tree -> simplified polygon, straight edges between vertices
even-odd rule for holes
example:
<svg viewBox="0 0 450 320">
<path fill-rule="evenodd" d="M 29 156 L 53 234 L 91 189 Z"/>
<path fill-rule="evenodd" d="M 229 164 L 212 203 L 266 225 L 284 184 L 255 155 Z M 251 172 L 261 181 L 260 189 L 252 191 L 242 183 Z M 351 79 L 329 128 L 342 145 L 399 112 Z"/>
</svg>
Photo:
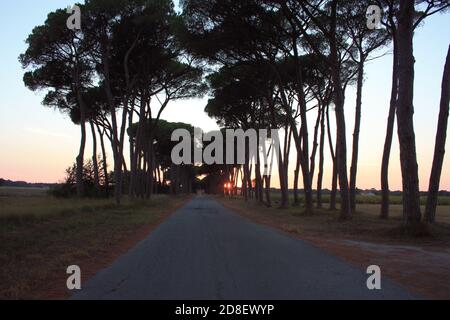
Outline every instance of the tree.
<svg viewBox="0 0 450 320">
<path fill-rule="evenodd" d="M 382 8 L 385 13 L 383 17 L 382 22 L 392 39 L 393 45 L 393 61 L 392 84 L 388 119 L 387 122 L 386 136 L 383 151 L 381 170 L 381 178 L 382 200 L 380 214 L 381 219 L 387 219 L 389 215 L 389 192 L 388 173 L 390 154 L 393 136 L 393 133 L 397 102 L 399 86 L 398 82 L 399 78 L 399 40 L 398 36 L 399 10 L 399 0 L 378 0 L 377 4 Z M 420 26 L 426 18 L 436 13 L 442 12 L 448 9 L 450 5 L 445 1 L 436 1 L 432 0 L 428 1 L 420 0 L 415 2 L 417 7 L 422 8 L 425 4 L 424 10 L 415 10 L 414 15 L 413 30 Z"/>
<path fill-rule="evenodd" d="M 192 67 L 189 62 L 183 61 L 182 49 L 178 45 L 174 32 L 179 17 L 175 13 L 172 1 L 146 0 L 115 1 L 111 0 L 88 0 L 83 8 L 83 36 L 95 45 L 89 52 L 90 59 L 95 65 L 98 77 L 105 93 L 110 119 L 110 137 L 114 160 L 115 200 L 120 203 L 126 176 L 127 170 L 123 155 L 127 121 L 130 127 L 135 114 L 139 115 L 142 125 L 154 127 L 170 101 L 200 95 L 203 87 L 201 82 L 202 72 L 199 68 Z M 148 175 L 152 172 L 152 143 L 151 130 L 143 129 L 144 136 L 137 135 L 136 144 L 130 144 L 130 196 L 133 196 L 134 175 L 136 171 L 138 155 L 141 152 L 145 153 L 145 166 L 149 165 Z M 157 116 L 153 117 L 150 105 L 152 99 L 156 102 L 160 101 Z M 155 119 L 154 123 L 145 120 Z"/>
<path fill-rule="evenodd" d="M 287 142 L 291 141 L 289 133 L 292 133 L 302 171 L 305 197 L 305 208 L 308 212 L 313 210 L 312 191 L 309 157 L 308 124 L 306 118 L 307 106 L 307 100 L 305 91 L 306 85 L 302 72 L 303 68 L 301 59 L 302 43 L 299 38 L 300 34 L 299 27 L 295 24 L 291 24 L 277 1 L 266 1 L 258 0 L 241 2 L 231 1 L 212 1 L 208 2 L 193 0 L 183 2 L 183 14 L 185 18 L 185 43 L 192 55 L 202 58 L 212 64 L 226 66 L 235 64 L 264 66 L 270 73 L 268 79 L 273 87 L 268 98 L 269 109 L 281 108 L 286 116 Z M 282 207 L 286 207 L 288 203 L 287 191 L 288 187 L 287 170 L 288 159 L 286 155 L 284 163 L 279 163 L 280 181 L 282 192 Z M 297 116 L 301 122 L 301 128 L 300 133 L 297 127 Z M 286 73 L 288 64 L 292 70 Z M 283 152 L 288 152 L 289 146 Z"/>
<path fill-rule="evenodd" d="M 437 202 L 437 198 L 445 151 L 446 136 L 447 130 L 449 111 L 450 87 L 450 46 L 447 53 L 446 62 L 444 68 L 441 91 L 440 109 L 437 129 L 435 147 L 432 168 L 429 182 L 429 186 L 425 212 L 425 218 L 428 223 L 434 223 L 435 219 Z"/>
<path fill-rule="evenodd" d="M 403 194 L 403 219 L 406 226 L 417 224 L 421 221 L 420 199 L 419 188 L 418 169 L 415 140 L 415 135 L 413 121 L 414 66 L 413 45 L 413 28 L 415 7 L 414 2 L 407 0 L 400 0 L 400 8 L 398 20 L 398 66 L 399 70 L 398 79 L 398 98 L 396 115 L 398 120 L 397 124 L 400 150 L 400 160 L 402 176 Z"/>
<path fill-rule="evenodd" d="M 210 117 L 214 117 L 222 128 L 239 129 L 265 129 L 278 128 L 280 122 L 284 122 L 285 117 L 281 114 L 277 113 L 272 113 L 268 106 L 267 95 L 271 90 L 269 83 L 264 76 L 268 75 L 263 71 L 265 66 L 232 65 L 234 66 L 225 67 L 208 77 L 209 86 L 213 96 L 209 101 L 205 109 Z M 258 163 L 255 163 L 256 197 L 261 203 L 264 202 L 263 195 L 263 184 L 266 183 L 266 190 L 270 188 L 267 174 L 264 178 L 260 173 L 261 165 L 258 153 Z M 250 163 L 248 147 L 246 146 L 245 162 L 243 165 L 243 190 L 244 196 L 247 200 L 247 189 L 251 174 L 249 169 Z M 266 191 L 266 203 L 270 206 L 270 196 Z M 283 185 L 282 192 L 287 192 L 287 185 Z M 259 145 L 265 145 L 265 141 L 259 141 Z M 282 165 L 280 173 L 285 169 Z M 231 178 L 232 181 L 236 181 L 236 178 Z M 233 168 L 225 168 L 228 171 Z M 228 141 L 230 143 L 237 143 Z"/>
<path fill-rule="evenodd" d="M 83 192 L 82 173 L 86 136 L 86 106 L 83 99 L 83 92 L 90 83 L 91 79 L 91 69 L 86 54 L 90 46 L 77 30 L 71 31 L 66 27 L 67 13 L 63 10 L 58 10 L 49 14 L 45 24 L 34 28 L 27 40 L 28 47 L 25 53 L 21 55 L 19 59 L 24 69 L 32 69 L 24 74 L 24 84 L 32 90 L 51 89 L 44 100 L 44 104 L 56 106 L 64 110 L 70 109 L 77 106 L 80 111 L 80 120 L 81 138 L 79 152 L 77 158 L 77 172 L 76 176 L 77 186 L 77 195 L 82 196 Z"/>
<path fill-rule="evenodd" d="M 381 169 L 381 191 L 382 196 L 380 214 L 380 218 L 385 219 L 389 217 L 389 189 L 388 172 L 390 155 L 393 135 L 398 89 L 398 47 L 397 26 L 395 20 L 398 5 L 393 1 L 387 1 L 384 7 L 387 14 L 386 22 L 384 24 L 392 39 L 393 47 L 393 63 L 392 80 L 389 113 L 387 123 L 386 136 L 383 151 Z"/>
<path fill-rule="evenodd" d="M 356 0 L 354 1 L 345 1 L 339 8 L 339 13 L 342 17 L 344 31 L 352 41 L 353 50 L 349 50 L 351 59 L 356 63 L 357 67 L 356 99 L 355 114 L 355 121 L 353 133 L 353 139 L 352 154 L 350 170 L 350 204 L 353 211 L 356 209 L 356 187 L 359 145 L 359 137 L 361 125 L 362 97 L 364 78 L 364 71 L 365 63 L 370 60 L 370 56 L 374 51 L 387 44 L 389 39 L 388 33 L 383 29 L 369 29 L 366 25 L 366 12 L 371 2 Z"/>
<path fill-rule="evenodd" d="M 295 23 L 298 29 L 308 44 L 311 50 L 316 53 L 329 68 L 333 85 L 334 101 L 335 108 L 337 137 L 336 157 L 341 199 L 341 211 L 340 218 L 344 220 L 352 218 L 352 212 L 350 203 L 349 184 L 347 169 L 347 153 L 346 130 L 345 115 L 344 111 L 346 80 L 344 73 L 346 61 L 349 59 L 348 54 L 351 49 L 351 43 L 349 44 L 345 34 L 341 17 L 338 16 L 339 8 L 339 0 L 334 0 L 326 1 L 318 0 L 316 1 L 293 1 L 281 2 L 285 12 Z"/>
</svg>

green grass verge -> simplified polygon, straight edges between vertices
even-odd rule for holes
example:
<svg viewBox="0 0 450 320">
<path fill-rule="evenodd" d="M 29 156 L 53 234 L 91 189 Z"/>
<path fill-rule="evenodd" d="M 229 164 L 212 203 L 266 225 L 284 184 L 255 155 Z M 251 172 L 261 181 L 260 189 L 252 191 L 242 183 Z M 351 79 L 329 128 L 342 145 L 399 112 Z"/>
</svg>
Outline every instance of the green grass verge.
<svg viewBox="0 0 450 320">
<path fill-rule="evenodd" d="M 69 199 L 65 200 L 48 197 L 6 197 L 2 196 L 0 202 L 0 298 L 7 299 L 40 298 L 49 284 L 64 276 L 67 266 L 75 264 L 82 266 L 83 262 L 94 259 L 100 255 L 108 253 L 113 247 L 132 235 L 140 227 L 158 222 L 169 212 L 183 202 L 186 198 L 170 198 L 166 196 L 154 196 L 150 201 L 138 201 L 132 202 L 125 200 L 121 206 L 116 206 L 112 200 L 101 200 L 85 199 L 81 200 Z"/>
<path fill-rule="evenodd" d="M 356 195 L 356 203 L 361 204 L 381 204 L 381 195 Z M 438 196 L 438 206 L 450 206 L 450 196 Z M 390 204 L 397 205 L 402 204 L 402 196 L 396 195 L 390 195 Z M 281 194 L 278 192 L 272 192 L 271 196 L 274 201 L 279 201 L 281 198 Z M 330 200 L 330 195 L 325 193 L 322 197 L 323 203 L 328 203 Z M 422 196 L 420 200 L 422 205 L 426 205 L 426 197 Z M 300 201 L 303 201 L 304 197 L 302 192 L 300 190 L 299 195 Z M 291 193 L 289 196 L 290 201 L 293 202 L 294 198 Z M 314 191 L 313 200 L 316 203 L 316 194 Z M 340 196 L 339 198 L 339 191 L 337 197 L 337 202 L 339 202 Z"/>
</svg>

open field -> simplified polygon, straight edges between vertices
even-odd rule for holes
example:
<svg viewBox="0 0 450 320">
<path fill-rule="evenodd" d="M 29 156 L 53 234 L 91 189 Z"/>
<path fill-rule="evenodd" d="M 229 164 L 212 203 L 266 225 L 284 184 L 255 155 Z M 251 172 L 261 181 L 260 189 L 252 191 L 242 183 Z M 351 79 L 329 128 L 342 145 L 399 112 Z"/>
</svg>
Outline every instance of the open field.
<svg viewBox="0 0 450 320">
<path fill-rule="evenodd" d="M 252 201 L 245 202 L 241 197 L 232 198 L 216 197 L 222 204 L 254 222 L 270 226 L 293 236 L 307 241 L 365 270 L 370 265 L 379 265 L 383 273 L 407 287 L 427 297 L 437 299 L 450 299 L 450 206 L 439 206 L 437 212 L 437 223 L 414 236 L 404 233 L 401 224 L 402 209 L 401 205 L 391 205 L 390 220 L 379 220 L 378 215 L 380 206 L 371 204 L 359 204 L 352 220 L 343 222 L 338 220 L 339 211 L 317 210 L 314 215 L 303 215 L 301 207 L 292 207 L 282 210 L 274 206 L 270 208 Z"/>
<path fill-rule="evenodd" d="M 358 194 L 356 197 L 356 203 L 361 204 L 381 204 L 381 195 L 376 195 Z M 390 194 L 390 204 L 395 205 L 402 205 L 402 196 L 395 194 Z M 438 196 L 438 206 L 450 206 L 450 196 Z M 276 202 L 281 199 L 281 192 L 271 192 L 271 199 Z M 329 193 L 322 195 L 322 202 L 324 203 L 324 207 L 326 207 L 326 204 L 329 203 L 330 197 Z M 426 196 L 421 196 L 420 201 L 422 205 L 426 205 Z M 300 201 L 303 201 L 303 191 L 299 191 L 299 197 Z M 291 202 L 295 201 L 292 192 L 289 196 Z M 316 195 L 314 190 L 313 193 L 313 201 L 316 202 Z M 340 198 L 338 193 L 336 198 L 338 203 Z"/>
<path fill-rule="evenodd" d="M 343 222 L 338 221 L 339 211 L 327 211 L 327 203 L 324 203 L 324 209 L 316 210 L 314 215 L 304 215 L 301 206 L 291 206 L 287 209 L 281 211 L 277 206 L 278 200 L 274 199 L 272 208 L 268 208 L 253 201 L 246 202 L 240 197 L 234 198 L 219 198 L 221 201 L 239 211 L 245 212 L 247 216 L 264 222 L 281 224 L 289 231 L 305 234 L 338 237 L 351 238 L 355 237 L 359 240 L 399 241 L 406 242 L 424 241 L 404 235 L 397 230 L 401 224 L 402 214 L 402 206 L 395 204 L 390 205 L 390 220 L 380 220 L 379 217 L 380 204 L 369 204 L 365 203 L 357 205 L 357 210 L 352 220 Z M 444 241 L 450 243 L 450 206 L 438 206 L 436 215 L 437 223 L 430 228 L 431 237 L 427 237 L 427 241 Z"/>
<path fill-rule="evenodd" d="M 19 197 L 43 197 L 47 196 L 48 192 L 48 189 L 40 188 L 31 188 L 11 187 L 0 187 L 0 199 L 3 198 L 8 197 L 12 198 Z"/>
<path fill-rule="evenodd" d="M 31 190 L 17 190 L 13 196 L 14 190 L 8 189 L 9 195 L 5 196 L 5 190 L 1 190 L 0 203 L 0 272 L 0 298 L 13 299 L 59 297 L 65 293 L 66 269 L 69 265 L 80 265 L 82 272 L 83 281 L 139 240 L 139 234 L 145 235 L 164 218 L 188 198 L 184 197 L 171 198 L 160 195 L 146 201 L 137 201 L 132 203 L 126 200 L 121 206 L 116 206 L 112 200 L 77 199 L 56 199 L 45 195 L 45 191 Z M 30 192 L 37 193 L 31 197 Z"/>
</svg>

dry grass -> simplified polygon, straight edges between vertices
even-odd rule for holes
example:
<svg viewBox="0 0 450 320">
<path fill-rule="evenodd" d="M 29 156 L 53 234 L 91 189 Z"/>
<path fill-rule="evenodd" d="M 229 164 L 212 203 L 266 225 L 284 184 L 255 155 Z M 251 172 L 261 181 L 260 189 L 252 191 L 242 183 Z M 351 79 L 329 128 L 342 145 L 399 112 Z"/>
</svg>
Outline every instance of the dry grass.
<svg viewBox="0 0 450 320">
<path fill-rule="evenodd" d="M 379 220 L 380 205 L 374 204 L 359 204 L 352 220 L 348 221 L 339 221 L 339 212 L 325 209 L 318 210 L 312 215 L 305 215 L 301 207 L 292 206 L 283 210 L 275 206 L 268 208 L 253 201 L 246 202 L 240 198 L 217 198 L 223 203 L 250 219 L 256 222 L 269 225 L 290 233 L 323 238 L 332 238 L 399 243 L 441 243 L 450 245 L 450 206 L 439 206 L 437 212 L 437 224 L 429 228 L 430 236 L 425 239 L 410 236 L 401 232 L 402 205 L 391 205 L 390 220 Z"/>
<path fill-rule="evenodd" d="M 46 294 L 45 290 L 51 283 L 65 274 L 68 265 L 79 265 L 105 254 L 117 245 L 131 236 L 142 226 L 155 224 L 175 208 L 187 199 L 182 197 L 172 198 L 168 202 L 168 196 L 155 196 L 151 201 L 142 201 L 130 202 L 126 200 L 121 206 L 116 206 L 112 200 L 97 200 L 91 199 L 79 200 L 57 199 L 44 195 L 26 196 L 16 194 L 12 196 L 0 196 L 0 298 L 7 299 L 39 298 Z"/>
<path fill-rule="evenodd" d="M 40 188 L 30 188 L 10 187 L 0 187 L 0 202 L 2 198 L 8 197 L 12 198 L 23 197 L 46 197 L 48 193 L 48 189 Z"/>
</svg>

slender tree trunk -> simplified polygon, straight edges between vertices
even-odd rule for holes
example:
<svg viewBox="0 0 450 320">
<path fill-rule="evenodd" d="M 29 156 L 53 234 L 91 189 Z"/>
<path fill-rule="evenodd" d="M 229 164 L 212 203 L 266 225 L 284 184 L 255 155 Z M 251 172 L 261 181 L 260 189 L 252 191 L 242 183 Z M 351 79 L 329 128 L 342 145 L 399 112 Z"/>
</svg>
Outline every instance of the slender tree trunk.
<svg viewBox="0 0 450 320">
<path fill-rule="evenodd" d="M 364 69 L 364 58 L 362 54 L 360 54 L 360 61 L 358 68 L 357 91 L 356 105 L 355 110 L 355 122 L 353 136 L 353 140 L 352 157 L 350 171 L 350 200 L 351 210 L 354 212 L 356 208 L 356 190 L 357 168 L 358 163 L 359 141 L 361 118 L 362 96 L 363 83 Z"/>
<path fill-rule="evenodd" d="M 298 157 L 300 157 L 300 167 L 302 171 L 303 182 L 305 199 L 305 211 L 313 214 L 313 210 L 312 187 L 311 178 L 309 168 L 309 160 L 308 156 L 305 156 L 306 153 L 302 147 L 302 136 L 304 137 L 305 133 L 303 129 L 303 132 L 299 134 L 296 125 L 295 121 L 291 115 L 289 119 L 297 152 Z M 305 141 L 303 141 L 303 146 L 305 146 Z M 284 95 L 282 93 L 282 98 Z"/>
<path fill-rule="evenodd" d="M 145 92 L 141 97 L 141 101 L 140 105 L 138 122 L 135 139 L 134 143 L 130 142 L 130 149 L 134 146 L 134 150 L 130 150 L 131 163 L 130 164 L 130 169 L 129 196 L 132 198 L 138 194 L 139 178 L 139 172 L 142 165 L 138 163 L 140 159 L 140 155 L 142 151 L 143 139 L 145 131 L 146 125 L 145 121 L 146 97 Z"/>
<path fill-rule="evenodd" d="M 294 173 L 294 184 L 293 188 L 294 198 L 294 205 L 299 205 L 300 203 L 298 188 L 300 171 L 300 163 L 301 159 L 299 154 L 297 151 L 297 156 L 296 167 Z"/>
<path fill-rule="evenodd" d="M 135 140 L 131 134 L 130 132 L 129 138 L 129 157 L 130 165 L 129 182 L 129 186 L 128 194 L 130 198 L 134 198 L 134 192 L 133 188 L 135 171 L 135 160 L 134 162 L 135 156 L 134 154 L 135 150 Z M 131 130 L 133 126 L 134 104 L 130 109 L 129 111 L 128 120 L 130 130 L 131 132 Z"/>
<path fill-rule="evenodd" d="M 271 179 L 270 175 L 267 175 L 263 178 L 265 178 L 265 188 L 266 202 L 268 207 L 270 207 L 272 206 L 270 193 Z"/>
<path fill-rule="evenodd" d="M 105 193 L 106 197 L 109 197 L 109 182 L 108 171 L 107 158 L 104 140 L 104 134 L 101 130 L 100 126 L 98 124 L 97 126 L 97 130 L 99 134 L 101 146 L 102 154 L 102 166 L 104 177 L 104 183 Z"/>
<path fill-rule="evenodd" d="M 288 196 L 287 189 L 288 189 L 286 180 L 285 179 L 284 168 L 283 161 L 287 160 L 283 158 L 283 153 L 281 149 L 277 151 L 279 155 L 278 162 L 278 170 L 280 183 L 281 199 L 280 208 L 285 210 L 288 206 Z"/>
<path fill-rule="evenodd" d="M 252 165 L 249 164 L 248 167 L 247 183 L 248 185 L 249 195 L 250 199 L 253 199 L 255 197 L 255 193 L 252 178 L 252 173 L 251 175 L 253 168 L 252 170 Z"/>
<path fill-rule="evenodd" d="M 337 143 L 336 151 L 338 166 L 338 174 L 341 200 L 340 219 L 344 220 L 352 218 L 352 213 L 350 204 L 348 176 L 347 171 L 347 154 L 346 131 L 344 108 L 345 93 L 342 86 L 341 73 L 341 63 L 338 54 L 337 36 L 335 31 L 337 30 L 337 5 L 338 1 L 334 0 L 331 5 L 331 25 L 330 54 L 333 65 L 331 72 L 332 79 L 334 87 L 334 91 L 335 113 L 336 117 Z"/>
<path fill-rule="evenodd" d="M 123 157 L 120 153 L 120 147 L 118 127 L 117 119 L 116 114 L 116 106 L 113 95 L 111 87 L 110 78 L 109 59 L 110 57 L 108 44 L 107 35 L 105 35 L 105 40 L 101 44 L 103 73 L 105 86 L 104 86 L 110 112 L 111 116 L 112 130 L 112 134 L 111 138 L 113 155 L 114 159 L 114 181 L 115 185 L 114 189 L 114 193 L 116 204 L 121 204 L 122 184 L 122 161 Z"/>
<path fill-rule="evenodd" d="M 262 179 L 259 163 L 260 163 L 258 159 L 257 164 L 255 164 L 255 185 L 256 191 L 255 189 L 256 195 L 256 199 L 257 197 L 258 202 L 263 203 L 264 199 L 263 198 Z M 258 158 L 259 158 L 259 156 L 259 152 L 258 154 Z"/>
<path fill-rule="evenodd" d="M 302 170 L 303 180 L 304 193 L 305 197 L 305 212 L 311 214 L 312 214 L 314 210 L 313 206 L 312 189 L 312 182 L 309 165 L 309 152 L 308 143 L 309 145 L 308 138 L 307 129 L 303 124 L 302 127 L 303 129 L 301 135 L 303 138 L 302 148 L 297 151 L 300 152 L 300 166 Z M 306 121 L 306 114 L 302 121 Z M 299 140 L 297 147 L 301 144 Z M 295 134 L 296 129 L 295 127 L 294 132 Z"/>
<path fill-rule="evenodd" d="M 243 166 L 242 184 L 242 189 L 245 201 L 247 202 L 249 197 L 248 196 L 248 191 L 247 176 L 248 172 L 247 168 L 247 164 L 246 162 Z"/>
<path fill-rule="evenodd" d="M 413 38 L 413 22 L 415 10 L 414 1 L 406 0 L 400 0 L 400 9 L 398 21 L 399 61 L 399 86 L 397 110 L 397 122 L 400 150 L 400 156 L 403 190 L 403 218 L 405 226 L 410 226 L 419 223 L 421 219 L 418 168 L 416 153 L 415 135 L 413 121 L 414 108 L 413 107 L 414 73 Z"/>
<path fill-rule="evenodd" d="M 293 127 L 289 128 L 288 122 L 285 127 L 285 133 L 283 151 L 280 148 L 280 159 L 279 164 L 280 162 L 279 170 L 281 190 L 281 207 L 286 209 L 289 205 L 289 196 L 288 175 L 289 157 L 290 149 L 292 138 L 292 133 Z"/>
<path fill-rule="evenodd" d="M 325 134 L 325 106 L 322 106 L 322 111 L 320 129 L 320 133 L 319 154 L 319 169 L 317 181 L 317 208 L 322 208 L 322 187 L 324 171 L 324 156 Z"/>
<path fill-rule="evenodd" d="M 271 207 L 272 206 L 270 193 L 271 180 L 271 176 L 273 165 L 274 149 L 273 145 L 272 147 L 271 145 L 267 151 L 266 144 L 262 143 L 263 148 L 263 152 L 265 156 L 264 169 L 263 179 L 265 188 L 263 189 L 265 190 L 266 202 L 267 207 Z M 269 163 L 269 159 L 270 157 L 270 161 Z"/>
<path fill-rule="evenodd" d="M 437 200 L 442 169 L 445 152 L 445 148 L 449 113 L 450 83 L 450 46 L 449 48 L 445 64 L 442 82 L 441 91 L 440 110 L 439 114 L 433 162 L 432 167 L 429 184 L 427 200 L 425 212 L 425 218 L 428 223 L 435 223 Z"/>
<path fill-rule="evenodd" d="M 99 171 L 97 155 L 97 140 L 96 133 L 93 121 L 91 119 L 90 124 L 92 134 L 93 148 L 93 154 L 92 159 L 93 163 L 94 175 L 94 181 L 96 192 L 98 192 L 100 188 L 99 177 Z"/>
<path fill-rule="evenodd" d="M 315 166 L 317 150 L 319 145 L 318 140 L 319 129 L 321 117 L 321 107 L 320 102 L 318 108 L 318 113 L 316 123 L 314 129 L 314 134 L 312 152 L 310 160 L 310 169 L 311 181 L 313 180 L 315 172 Z"/>
<path fill-rule="evenodd" d="M 337 175 L 338 177 L 337 168 L 338 168 L 337 163 L 338 162 L 337 157 L 337 150 L 333 147 L 333 143 L 332 139 L 330 122 L 329 115 L 329 106 L 328 104 L 326 113 L 327 125 L 327 132 L 330 152 L 333 164 L 332 177 L 332 184 L 330 196 L 330 205 L 329 209 L 332 210 L 336 210 L 336 203 L 337 183 Z"/>
<path fill-rule="evenodd" d="M 336 204 L 337 202 L 337 197 L 338 177 L 338 165 L 339 159 L 337 158 L 338 152 L 338 150 L 336 150 L 336 156 L 333 162 L 332 180 L 332 184 L 330 198 L 330 205 L 329 209 L 332 210 L 336 210 L 337 208 Z"/>
<path fill-rule="evenodd" d="M 110 111 L 111 111 L 112 125 L 113 129 L 112 136 L 112 145 L 114 161 L 114 184 L 115 182 L 114 191 L 114 196 L 117 204 L 121 204 L 122 184 L 122 161 L 123 157 L 119 150 L 120 150 L 119 145 L 117 130 L 117 123 L 114 104 L 113 104 Z M 114 100 L 111 93 L 111 101 Z"/>
<path fill-rule="evenodd" d="M 78 197 L 82 197 L 84 194 L 84 183 L 83 179 L 84 163 L 84 156 L 86 141 L 86 107 L 82 97 L 80 86 L 78 86 L 77 91 L 77 96 L 79 104 L 80 112 L 80 126 L 81 134 L 79 151 L 78 155 L 76 159 L 77 166 L 76 167 L 76 188 Z"/>
<path fill-rule="evenodd" d="M 149 161 L 148 170 L 148 174 L 147 183 L 149 184 L 147 196 L 148 200 L 152 195 L 154 187 L 154 174 L 153 176 L 155 165 L 152 139 L 150 139 L 148 148 L 149 156 L 148 163 Z"/>
<path fill-rule="evenodd" d="M 307 105 L 303 85 L 304 87 L 304 82 L 302 72 L 302 68 L 299 61 L 299 55 L 297 45 L 297 38 L 293 37 L 293 49 L 296 65 L 297 87 L 297 92 L 299 101 L 301 124 L 302 122 L 302 129 L 300 133 L 300 137 L 302 140 L 302 146 L 300 149 L 300 140 L 298 140 L 297 149 L 303 151 L 303 154 L 301 158 L 301 164 L 303 176 L 303 181 L 305 197 L 305 209 L 306 213 L 313 213 L 314 209 L 313 207 L 312 182 L 312 177 L 309 166 L 309 142 L 307 116 Z M 292 129 L 296 131 L 295 121 L 290 125 L 294 125 Z M 297 139 L 294 132 L 295 139 Z"/>
<path fill-rule="evenodd" d="M 347 172 L 347 155 L 346 157 L 347 150 L 346 146 L 345 119 L 343 111 L 343 93 L 339 91 L 336 95 L 336 113 L 337 135 L 337 146 L 336 151 L 337 169 L 340 191 L 340 200 L 341 206 L 340 210 L 341 212 L 340 219 L 346 220 L 351 218 L 351 211 L 349 193 L 349 188 Z"/>
<path fill-rule="evenodd" d="M 398 46 L 396 33 L 394 30 L 393 35 L 393 62 L 392 85 L 389 112 L 387 123 L 386 135 L 383 152 L 381 171 L 381 192 L 382 196 L 381 205 L 380 218 L 385 219 L 389 218 L 389 181 L 388 179 L 390 155 L 393 137 L 396 109 L 398 89 Z"/>
</svg>

